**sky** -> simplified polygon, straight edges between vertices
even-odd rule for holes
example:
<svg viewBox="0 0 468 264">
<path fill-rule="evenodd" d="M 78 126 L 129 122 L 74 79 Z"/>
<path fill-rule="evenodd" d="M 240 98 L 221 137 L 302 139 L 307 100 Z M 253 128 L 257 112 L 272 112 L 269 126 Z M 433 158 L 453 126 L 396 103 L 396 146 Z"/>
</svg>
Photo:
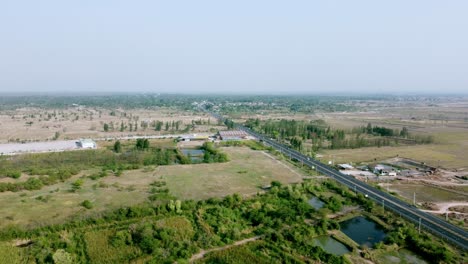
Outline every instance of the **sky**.
<svg viewBox="0 0 468 264">
<path fill-rule="evenodd" d="M 0 93 L 17 92 L 138 92 L 191 93 L 363 93 L 468 93 L 468 0 L 400 0 L 384 1 L 368 0 L 338 1 L 330 0 L 314 1 L 238 0 L 234 1 L 204 0 L 129 1 L 107 0 L 54 1 L 50 0 L 0 0 Z"/>
</svg>

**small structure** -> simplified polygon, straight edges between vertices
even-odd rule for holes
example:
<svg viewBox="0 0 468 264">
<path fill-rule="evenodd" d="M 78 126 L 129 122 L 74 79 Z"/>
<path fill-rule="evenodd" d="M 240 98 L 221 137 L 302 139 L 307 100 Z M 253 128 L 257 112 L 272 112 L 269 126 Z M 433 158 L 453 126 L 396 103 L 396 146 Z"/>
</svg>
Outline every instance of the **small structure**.
<svg viewBox="0 0 468 264">
<path fill-rule="evenodd" d="M 364 177 L 372 179 L 376 178 L 377 176 L 371 172 L 367 171 L 353 170 L 340 170 L 340 172 L 344 174 L 349 175 L 356 177 Z"/>
<path fill-rule="evenodd" d="M 396 176 L 396 169 L 393 167 L 387 165 L 377 164 L 378 165 L 369 166 L 372 170 L 373 168 L 373 173 L 383 176 Z"/>
<path fill-rule="evenodd" d="M 351 170 L 355 168 L 349 164 L 338 164 L 338 167 L 343 170 Z"/>
<path fill-rule="evenodd" d="M 178 140 L 179 141 L 202 141 L 210 139 L 208 135 L 201 135 L 193 134 L 191 135 L 184 135 L 179 137 Z"/>
<path fill-rule="evenodd" d="M 90 139 L 80 139 L 80 140 L 76 142 L 78 147 L 84 149 L 96 149 L 97 145 L 96 145 L 95 141 L 94 141 Z"/>
<path fill-rule="evenodd" d="M 249 137 L 249 136 L 246 132 L 239 130 L 231 130 L 229 131 L 219 131 L 219 135 L 221 139 L 222 140 L 226 141 L 233 140 L 239 140 L 248 139 Z"/>
<path fill-rule="evenodd" d="M 406 170 L 401 170 L 398 174 L 399 176 L 406 177 L 415 177 L 424 176 L 424 173 L 420 171 L 411 169 L 404 169 Z"/>
<path fill-rule="evenodd" d="M 356 169 L 358 169 L 362 171 L 369 171 L 369 167 L 366 165 L 360 165 L 362 166 L 357 166 Z"/>
</svg>

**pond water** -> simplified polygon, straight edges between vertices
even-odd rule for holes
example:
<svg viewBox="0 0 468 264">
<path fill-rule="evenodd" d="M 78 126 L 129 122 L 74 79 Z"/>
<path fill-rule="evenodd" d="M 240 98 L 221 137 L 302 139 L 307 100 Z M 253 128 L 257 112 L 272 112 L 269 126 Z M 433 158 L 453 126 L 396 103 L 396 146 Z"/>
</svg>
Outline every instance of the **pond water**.
<svg viewBox="0 0 468 264">
<path fill-rule="evenodd" d="M 191 161 L 194 162 L 198 162 L 202 161 L 204 153 L 204 150 L 200 149 L 181 149 L 181 152 L 186 156 L 190 157 Z"/>
<path fill-rule="evenodd" d="M 363 246 L 371 247 L 375 244 L 383 240 L 386 235 L 383 229 L 374 222 L 362 216 L 358 216 L 340 223 L 341 231 L 360 245 Z"/>
<path fill-rule="evenodd" d="M 317 210 L 322 208 L 323 207 L 325 203 L 320 200 L 320 199 L 316 197 L 312 197 L 308 202 L 313 208 Z"/>
<path fill-rule="evenodd" d="M 319 246 L 327 252 L 331 254 L 337 255 L 340 256 L 350 252 L 348 248 L 343 244 L 339 242 L 333 238 L 329 236 L 320 236 L 313 239 L 313 242 L 315 246 Z"/>
</svg>

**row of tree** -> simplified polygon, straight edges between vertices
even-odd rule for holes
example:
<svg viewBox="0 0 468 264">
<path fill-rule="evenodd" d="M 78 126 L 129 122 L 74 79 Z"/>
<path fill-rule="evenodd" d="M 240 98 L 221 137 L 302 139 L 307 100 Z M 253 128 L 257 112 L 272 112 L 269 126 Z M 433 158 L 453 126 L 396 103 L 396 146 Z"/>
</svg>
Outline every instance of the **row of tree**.
<svg viewBox="0 0 468 264">
<path fill-rule="evenodd" d="M 172 121 L 170 122 L 168 121 L 165 122 L 156 120 L 150 122 L 144 121 L 140 121 L 140 126 L 141 130 L 145 130 L 151 127 L 156 131 L 180 131 L 180 130 L 184 131 L 188 131 L 191 126 L 187 124 L 183 130 L 181 126 L 184 122 L 180 121 Z M 125 122 L 121 121 L 120 125 L 117 123 L 112 122 L 103 124 L 103 132 L 118 131 L 122 132 L 127 131 L 131 132 L 138 131 L 139 127 L 137 122 Z M 195 123 L 195 121 L 192 122 Z"/>
<path fill-rule="evenodd" d="M 248 119 L 245 124 L 248 127 L 262 133 L 281 141 L 289 143 L 294 148 L 298 150 L 304 150 L 305 143 L 312 143 L 311 151 L 315 152 L 322 148 L 337 149 L 347 148 L 376 147 L 404 144 L 426 144 L 434 142 L 432 136 L 418 135 L 411 135 L 405 126 L 400 130 L 377 126 L 373 126 L 369 123 L 367 127 L 361 127 L 349 130 L 339 129 L 333 129 L 322 120 L 305 121 L 280 119 L 282 120 L 271 120 L 261 121 L 258 119 Z"/>
</svg>

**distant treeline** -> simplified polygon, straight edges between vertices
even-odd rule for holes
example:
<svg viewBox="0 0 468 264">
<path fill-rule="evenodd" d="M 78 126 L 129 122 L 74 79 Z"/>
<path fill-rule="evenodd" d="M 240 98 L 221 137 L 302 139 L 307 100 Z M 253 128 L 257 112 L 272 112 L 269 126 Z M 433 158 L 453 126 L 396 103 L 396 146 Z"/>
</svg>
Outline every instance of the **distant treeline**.
<svg viewBox="0 0 468 264">
<path fill-rule="evenodd" d="M 0 96 L 0 110 L 14 109 L 24 107 L 55 108 L 65 108 L 75 105 L 113 109 L 121 108 L 125 109 L 140 108 L 169 107 L 190 110 L 194 109 L 194 102 L 208 101 L 214 103 L 224 113 L 244 112 L 274 110 L 280 109 L 295 112 L 305 112 L 310 113 L 318 110 L 327 112 L 342 111 L 348 111 L 358 109 L 353 102 L 361 100 L 383 100 L 389 97 L 363 96 L 328 96 L 286 95 L 282 96 L 268 95 L 194 95 L 172 94 L 116 94 L 112 95 L 100 94 L 92 94 L 88 95 L 64 95 L 48 96 L 42 95 Z"/>
</svg>

